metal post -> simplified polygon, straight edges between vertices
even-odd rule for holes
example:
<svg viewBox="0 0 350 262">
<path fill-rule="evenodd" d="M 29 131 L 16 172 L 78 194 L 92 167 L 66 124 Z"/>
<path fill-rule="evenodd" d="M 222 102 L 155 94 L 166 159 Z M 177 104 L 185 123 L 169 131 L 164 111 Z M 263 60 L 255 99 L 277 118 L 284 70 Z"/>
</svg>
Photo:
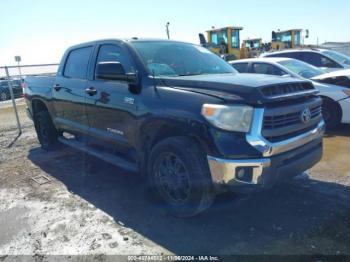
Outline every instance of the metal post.
<svg viewBox="0 0 350 262">
<path fill-rule="evenodd" d="M 18 62 L 18 67 L 19 75 L 22 83 L 22 74 L 19 60 Z"/>
<path fill-rule="evenodd" d="M 20 123 L 17 109 L 16 104 L 14 97 L 13 91 L 12 82 L 10 78 L 10 75 L 7 67 L 5 67 L 5 70 L 8 81 L 8 87 L 10 91 L 11 98 L 14 110 L 16 118 L 18 130 L 19 130 L 19 135 L 23 134 L 22 133 L 22 129 Z"/>
<path fill-rule="evenodd" d="M 166 27 L 167 38 L 170 39 L 170 35 L 169 28 L 170 22 L 167 22 Z"/>
</svg>

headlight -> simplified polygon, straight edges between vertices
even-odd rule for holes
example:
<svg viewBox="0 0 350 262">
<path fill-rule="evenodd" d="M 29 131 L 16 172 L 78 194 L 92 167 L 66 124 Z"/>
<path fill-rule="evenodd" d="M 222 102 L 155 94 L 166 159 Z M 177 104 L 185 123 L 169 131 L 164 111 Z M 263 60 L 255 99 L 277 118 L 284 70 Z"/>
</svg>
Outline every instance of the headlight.
<svg viewBox="0 0 350 262">
<path fill-rule="evenodd" d="M 249 106 L 233 106 L 210 104 L 203 104 L 201 114 L 214 126 L 228 131 L 245 132 L 249 132 L 251 125 L 253 114 L 253 108 Z"/>
<path fill-rule="evenodd" d="M 348 89 L 342 91 L 347 95 L 350 96 L 350 90 Z"/>
</svg>

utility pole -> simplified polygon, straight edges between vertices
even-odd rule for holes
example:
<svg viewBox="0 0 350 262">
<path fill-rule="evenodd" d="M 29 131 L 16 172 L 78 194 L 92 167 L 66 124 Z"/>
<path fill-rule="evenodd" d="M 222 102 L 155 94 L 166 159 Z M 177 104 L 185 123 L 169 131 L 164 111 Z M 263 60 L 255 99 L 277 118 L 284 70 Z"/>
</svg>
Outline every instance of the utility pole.
<svg viewBox="0 0 350 262">
<path fill-rule="evenodd" d="M 170 22 L 167 22 L 166 27 L 167 38 L 170 39 L 170 35 L 169 28 Z"/>
<path fill-rule="evenodd" d="M 17 125 L 17 127 L 19 131 L 19 137 L 22 133 L 22 130 L 21 125 L 19 119 L 18 113 L 14 96 L 13 91 L 12 80 L 9 73 L 8 67 L 5 67 L 5 72 L 6 72 L 8 88 L 9 88 L 12 102 L 13 107 L 16 119 Z"/>
</svg>

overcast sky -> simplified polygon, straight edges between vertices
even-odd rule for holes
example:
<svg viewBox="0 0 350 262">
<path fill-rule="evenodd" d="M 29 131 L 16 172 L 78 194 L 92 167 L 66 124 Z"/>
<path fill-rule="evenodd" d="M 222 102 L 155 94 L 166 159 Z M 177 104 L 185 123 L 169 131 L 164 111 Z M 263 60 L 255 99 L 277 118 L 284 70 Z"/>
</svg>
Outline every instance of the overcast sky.
<svg viewBox="0 0 350 262">
<path fill-rule="evenodd" d="M 97 1 L 81 0 L 0 0 L 0 65 L 9 65 L 14 64 L 14 55 L 22 55 L 22 64 L 47 63 L 54 63 L 59 61 L 63 52 L 68 46 L 85 41 L 103 38 L 124 37 L 145 37 L 166 38 L 165 25 L 169 20 L 171 38 L 195 43 L 199 42 L 197 33 L 204 32 L 214 26 L 218 28 L 230 25 L 244 27 L 240 39 L 262 37 L 264 41 L 271 41 L 271 30 L 298 28 L 310 30 L 310 39 L 305 43 L 316 43 L 318 38 L 320 43 L 327 41 L 350 41 L 350 0 L 295 0 L 291 1 L 269 0 L 252 0 L 248 1 L 228 0 L 215 1 L 211 0 L 148 0 L 101 0 Z"/>
</svg>

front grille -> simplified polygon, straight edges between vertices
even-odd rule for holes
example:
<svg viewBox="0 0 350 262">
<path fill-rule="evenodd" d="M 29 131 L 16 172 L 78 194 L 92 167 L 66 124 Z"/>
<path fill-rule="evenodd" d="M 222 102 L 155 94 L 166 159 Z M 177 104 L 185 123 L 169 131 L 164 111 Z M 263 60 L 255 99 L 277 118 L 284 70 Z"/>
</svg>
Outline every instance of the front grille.
<svg viewBox="0 0 350 262">
<path fill-rule="evenodd" d="M 311 129 L 317 125 L 321 121 L 322 117 L 322 111 L 321 109 L 322 101 L 319 97 L 315 97 L 310 99 L 306 99 L 302 102 L 295 103 L 291 103 L 291 101 L 289 105 L 284 105 L 277 107 L 270 107 L 265 109 L 262 128 L 262 134 L 265 138 L 271 142 L 275 142 L 284 140 L 298 135 Z M 302 117 L 302 112 L 308 108 L 311 114 L 310 121 L 306 122 L 303 122 Z"/>
<path fill-rule="evenodd" d="M 278 115 L 270 116 L 265 116 L 264 119 L 264 129 L 272 129 L 290 126 L 300 123 L 302 123 L 301 120 L 301 115 L 302 111 L 298 111 L 291 113 Z M 310 107 L 311 115 L 311 119 L 313 119 L 317 117 L 321 114 L 321 107 L 319 104 L 318 106 L 311 108 Z"/>
<path fill-rule="evenodd" d="M 264 96 L 269 97 L 273 97 L 286 95 L 305 91 L 315 90 L 314 85 L 313 87 L 312 83 L 307 82 L 303 82 L 301 83 L 296 83 L 282 84 L 270 86 L 268 86 L 261 88 L 261 91 Z"/>
</svg>

